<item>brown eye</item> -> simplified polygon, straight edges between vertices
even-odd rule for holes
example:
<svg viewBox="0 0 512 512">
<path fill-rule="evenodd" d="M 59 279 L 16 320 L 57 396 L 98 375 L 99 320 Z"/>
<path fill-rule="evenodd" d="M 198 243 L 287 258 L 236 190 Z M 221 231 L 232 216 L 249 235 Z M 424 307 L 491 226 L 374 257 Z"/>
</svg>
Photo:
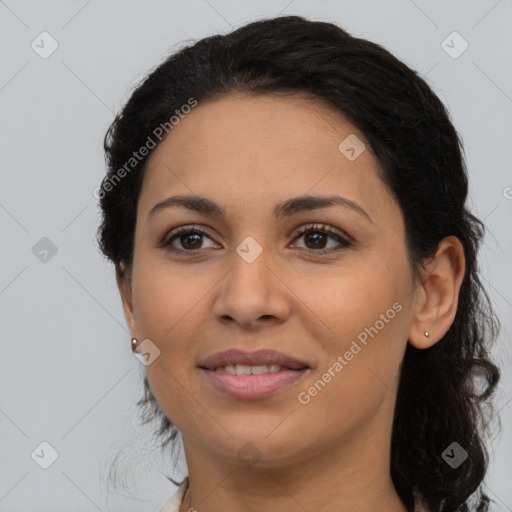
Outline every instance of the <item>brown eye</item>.
<svg viewBox="0 0 512 512">
<path fill-rule="evenodd" d="M 160 247 L 175 251 L 190 252 L 197 250 L 204 249 L 202 246 L 202 242 L 203 236 L 211 240 L 211 238 L 204 232 L 196 228 L 182 227 L 167 234 L 160 243 Z M 182 247 L 177 247 L 173 244 L 177 241 Z"/>
<path fill-rule="evenodd" d="M 294 242 L 302 237 L 305 241 L 306 246 L 298 248 L 307 250 L 315 254 L 320 254 L 335 253 L 352 246 L 352 242 L 337 232 L 324 225 L 310 225 L 295 234 Z M 178 253 L 191 253 L 205 249 L 203 243 L 205 238 L 213 242 L 212 238 L 199 228 L 184 226 L 168 233 L 159 244 L 158 246 L 167 250 Z M 326 248 L 330 241 L 335 241 L 334 247 Z"/>
<path fill-rule="evenodd" d="M 304 233 L 304 239 L 308 248 L 313 249 L 323 249 L 329 237 L 324 233 L 316 231 L 311 230 Z M 312 246 L 309 246 L 308 243 L 312 243 Z"/>
<path fill-rule="evenodd" d="M 179 235 L 179 240 L 183 247 L 187 249 L 197 249 L 201 247 L 198 247 L 201 240 L 201 234 L 194 232 L 190 232 L 183 234 Z"/>
<path fill-rule="evenodd" d="M 321 254 L 336 252 L 340 251 L 353 245 L 349 240 L 324 225 L 312 225 L 304 228 L 296 234 L 295 240 L 303 237 L 305 241 L 306 245 L 305 249 L 310 250 L 316 253 Z M 325 249 L 326 245 L 330 239 L 336 241 L 338 244 L 338 248 Z"/>
</svg>

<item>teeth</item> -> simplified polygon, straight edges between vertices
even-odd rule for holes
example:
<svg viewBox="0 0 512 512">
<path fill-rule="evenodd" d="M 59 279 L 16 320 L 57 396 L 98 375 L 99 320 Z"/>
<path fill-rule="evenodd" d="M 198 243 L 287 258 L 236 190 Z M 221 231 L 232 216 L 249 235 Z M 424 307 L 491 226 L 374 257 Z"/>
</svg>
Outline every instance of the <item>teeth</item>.
<svg viewBox="0 0 512 512">
<path fill-rule="evenodd" d="M 254 375 L 264 374 L 269 372 L 269 370 L 268 366 L 264 365 L 260 365 L 258 366 L 254 366 L 250 367 L 251 369 L 251 373 Z"/>
<path fill-rule="evenodd" d="M 236 365 L 235 369 L 236 371 L 236 375 L 251 375 L 251 366 L 241 365 Z"/>
<path fill-rule="evenodd" d="M 217 371 L 223 371 L 232 375 L 237 375 L 241 376 L 246 375 L 258 375 L 277 372 L 281 369 L 281 366 L 276 364 L 270 365 L 258 365 L 254 366 L 244 365 L 232 365 L 223 367 L 219 367 L 214 370 Z"/>
</svg>

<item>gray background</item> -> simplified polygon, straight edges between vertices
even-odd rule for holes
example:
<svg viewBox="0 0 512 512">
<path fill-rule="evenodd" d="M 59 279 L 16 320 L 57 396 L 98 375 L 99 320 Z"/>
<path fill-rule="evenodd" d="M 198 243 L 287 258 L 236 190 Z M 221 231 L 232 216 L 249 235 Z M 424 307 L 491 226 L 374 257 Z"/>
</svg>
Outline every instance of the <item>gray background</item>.
<svg viewBox="0 0 512 512">
<path fill-rule="evenodd" d="M 502 431 L 494 443 L 487 481 L 489 495 L 498 502 L 491 510 L 512 511 L 512 403 L 510 340 L 512 312 L 512 191 L 511 158 L 512 110 L 512 0 L 420 1 L 263 1 L 194 0 L 188 1 L 0 1 L 1 47 L 0 85 L 1 135 L 0 224 L 1 228 L 0 297 L 1 352 L 0 369 L 0 511 L 154 511 L 176 488 L 159 472 L 171 464 L 150 443 L 149 431 L 138 428 L 135 403 L 141 395 L 144 366 L 133 356 L 112 269 L 101 257 L 94 241 L 99 217 L 94 191 L 104 172 L 102 139 L 109 122 L 128 97 L 131 88 L 179 42 L 226 31 L 263 16 L 298 13 L 317 20 L 334 21 L 353 34 L 377 42 L 425 76 L 449 110 L 464 141 L 471 183 L 471 205 L 476 215 L 485 220 L 488 231 L 481 253 L 481 270 L 503 328 L 493 354 L 504 372 L 496 400 L 502 416 Z M 124 447 L 121 467 L 127 479 L 127 496 L 106 487 L 106 473 L 110 459 Z M 50 33 L 60 46 L 45 60 L 30 45 L 44 30 Z M 457 59 L 448 55 L 440 43 L 455 30 L 470 44 Z M 50 457 L 50 450 L 38 448 L 44 440 L 58 452 L 58 459 L 44 470 L 31 457 L 36 447 L 40 460 Z M 38 242 L 46 236 L 58 251 L 45 253 L 49 241 Z"/>
</svg>

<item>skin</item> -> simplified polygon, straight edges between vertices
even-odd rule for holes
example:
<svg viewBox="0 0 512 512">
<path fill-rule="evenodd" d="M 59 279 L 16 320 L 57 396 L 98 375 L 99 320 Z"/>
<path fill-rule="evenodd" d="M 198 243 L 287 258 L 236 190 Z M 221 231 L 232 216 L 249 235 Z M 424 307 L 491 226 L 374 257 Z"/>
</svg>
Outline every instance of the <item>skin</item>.
<svg viewBox="0 0 512 512">
<path fill-rule="evenodd" d="M 150 339 L 161 353 L 146 369 L 151 388 L 162 410 L 182 432 L 190 484 L 179 512 L 193 508 L 200 512 L 279 510 L 283 511 L 405 512 L 390 477 L 390 438 L 399 372 L 407 342 L 422 350 L 438 342 L 453 323 L 464 270 L 463 246 L 455 236 L 441 240 L 435 258 L 425 263 L 421 279 L 415 281 L 406 253 L 404 221 L 398 203 L 379 176 L 379 166 L 369 147 L 352 162 L 337 147 L 351 133 L 364 142 L 364 136 L 338 112 L 316 99 L 299 96 L 248 96 L 234 93 L 219 100 L 200 103 L 180 121 L 151 154 L 138 203 L 133 266 L 117 278 L 127 322 L 134 339 Z M 244 401 L 214 390 L 197 366 L 203 358 L 230 348 L 253 350 L 270 347 L 306 361 L 311 369 L 298 381 L 270 397 Z M 374 325 L 397 301 L 402 307 L 307 405 L 298 402 L 298 394 L 309 389 L 366 328 Z M 357 202 L 373 220 L 341 206 L 302 212 L 276 222 L 271 216 L 275 203 L 304 194 L 319 196 L 336 194 Z M 148 218 L 150 209 L 160 201 L 177 194 L 204 196 L 217 202 L 227 213 L 223 219 L 174 205 Z M 296 231 L 313 223 L 324 224 L 353 241 L 353 246 L 320 256 L 318 250 L 343 247 L 328 234 L 315 241 L 316 231 L 296 237 Z M 174 228 L 193 225 L 207 233 L 198 239 L 177 236 L 172 243 L 181 256 L 157 245 Z M 235 250 L 248 235 L 262 247 L 262 253 L 250 265 Z M 252 467 L 237 455 L 245 443 L 252 443 L 260 458 Z"/>
</svg>

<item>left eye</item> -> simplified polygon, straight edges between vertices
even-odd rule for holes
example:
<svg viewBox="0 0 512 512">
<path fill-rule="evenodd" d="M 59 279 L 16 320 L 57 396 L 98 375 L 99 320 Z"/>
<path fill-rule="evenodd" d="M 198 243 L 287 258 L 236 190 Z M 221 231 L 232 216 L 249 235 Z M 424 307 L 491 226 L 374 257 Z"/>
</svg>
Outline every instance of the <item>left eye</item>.
<svg viewBox="0 0 512 512">
<path fill-rule="evenodd" d="M 324 225 L 318 226 L 315 225 L 304 228 L 296 234 L 295 240 L 304 237 L 306 241 L 309 239 L 314 248 L 306 247 L 306 249 L 310 249 L 319 254 L 323 254 L 331 252 L 337 252 L 354 245 L 348 239 Z M 327 249 L 324 248 L 324 242 L 329 238 L 336 241 L 342 247 Z M 321 247 L 317 246 L 321 245 Z"/>
<path fill-rule="evenodd" d="M 300 247 L 298 248 L 310 250 L 317 254 L 323 254 L 333 252 L 337 252 L 352 246 L 352 242 L 337 232 L 324 225 L 314 225 L 303 228 L 295 234 L 294 242 L 303 236 L 310 247 Z M 168 233 L 160 243 L 160 247 L 176 252 L 191 252 L 197 250 L 204 249 L 204 247 L 200 247 L 203 236 L 213 241 L 204 231 L 196 228 L 186 227 L 182 227 Z M 340 247 L 336 248 L 325 248 L 325 244 L 329 239 L 336 241 Z M 184 249 L 176 248 L 173 244 L 177 238 Z"/>
</svg>

